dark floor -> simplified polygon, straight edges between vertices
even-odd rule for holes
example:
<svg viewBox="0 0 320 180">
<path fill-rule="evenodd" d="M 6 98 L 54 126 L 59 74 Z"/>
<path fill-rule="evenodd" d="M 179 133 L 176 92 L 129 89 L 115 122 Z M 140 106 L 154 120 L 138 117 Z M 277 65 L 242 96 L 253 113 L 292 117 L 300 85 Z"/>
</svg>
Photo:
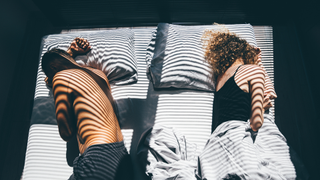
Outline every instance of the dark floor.
<svg viewBox="0 0 320 180">
<path fill-rule="evenodd" d="M 320 160 L 319 155 L 320 150 L 317 130 L 320 124 L 319 112 L 317 111 L 320 107 L 319 103 L 318 68 L 320 64 L 318 53 L 320 46 L 320 30 L 319 13 L 313 1 L 306 1 L 295 4 L 289 0 L 282 4 L 272 1 L 267 4 L 254 4 L 256 8 L 251 8 L 233 0 L 222 3 L 211 1 L 207 3 L 203 1 L 173 1 L 167 0 L 159 2 L 157 1 L 145 6 L 156 7 L 155 11 L 149 11 L 141 9 L 132 10 L 129 6 L 136 7 L 128 1 L 122 5 L 128 7 L 121 10 L 135 15 L 130 18 L 125 14 L 120 12 L 120 5 L 113 1 L 102 1 L 111 3 L 114 8 L 119 8 L 117 15 L 115 10 L 110 10 L 111 19 L 91 16 L 81 16 L 84 21 L 73 21 L 73 24 L 66 20 L 71 10 L 68 3 L 63 9 L 45 9 L 48 7 L 43 2 L 51 3 L 56 1 L 51 2 L 34 0 L 13 0 L 1 3 L 0 10 L 1 23 L 1 52 L 0 81 L 2 85 L 0 89 L 1 98 L 0 103 L 0 142 L 2 146 L 1 151 L 0 180 L 19 180 L 23 169 L 33 99 L 41 39 L 46 34 L 56 33 L 65 28 L 75 28 L 113 26 L 138 26 L 155 25 L 159 22 L 177 22 L 186 24 L 190 23 L 197 24 L 212 22 L 225 23 L 250 23 L 254 25 L 271 25 L 274 30 L 274 59 L 275 85 L 278 95 L 276 102 L 276 120 L 278 126 L 287 139 L 289 143 L 301 158 L 308 170 L 312 179 L 318 179 L 319 164 Z M 200 6 L 198 2 L 216 7 L 212 9 L 208 8 L 204 10 L 207 14 L 194 6 Z M 73 0 L 65 1 L 72 4 Z M 78 8 L 82 10 L 86 13 L 85 9 Z M 106 11 L 102 9 L 97 10 Z"/>
</svg>

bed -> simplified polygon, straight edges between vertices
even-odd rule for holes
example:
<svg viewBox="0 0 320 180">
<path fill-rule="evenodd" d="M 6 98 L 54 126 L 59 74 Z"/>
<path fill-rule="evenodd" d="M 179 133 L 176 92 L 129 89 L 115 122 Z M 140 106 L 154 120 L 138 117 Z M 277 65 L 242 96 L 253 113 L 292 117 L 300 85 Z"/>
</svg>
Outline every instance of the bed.
<svg viewBox="0 0 320 180">
<path fill-rule="evenodd" d="M 57 47 L 63 49 L 71 42 L 72 37 L 79 36 L 85 37 L 89 34 L 97 34 L 104 32 L 121 30 L 126 29 L 133 33 L 134 43 L 135 67 L 136 75 L 131 75 L 123 81 L 116 81 L 112 86 L 112 93 L 119 110 L 119 121 L 123 132 L 125 145 L 132 158 L 134 170 L 134 179 L 139 180 L 148 179 L 140 162 L 137 157 L 137 146 L 142 134 L 155 125 L 160 125 L 173 127 L 185 135 L 188 140 L 196 145 L 196 152 L 195 156 L 199 154 L 205 145 L 211 132 L 213 94 L 212 89 L 202 89 L 198 86 L 193 89 L 188 87 L 178 88 L 182 85 L 177 86 L 164 83 L 163 87 L 155 82 L 155 77 L 150 73 L 152 65 L 151 58 L 155 55 L 151 53 L 156 46 L 152 40 L 155 36 L 157 31 L 157 27 L 130 27 L 132 28 L 106 29 L 63 30 L 60 34 L 49 35 L 44 37 L 40 48 L 39 65 L 36 85 L 35 90 L 33 111 L 31 121 L 22 180 L 51 179 L 67 179 L 72 173 L 72 167 L 69 166 L 75 156 L 72 149 L 72 145 L 65 142 L 60 138 L 55 120 L 54 105 L 52 93 L 46 85 L 44 81 L 45 76 L 41 69 L 41 57 L 47 50 L 53 47 Z M 249 24 L 237 24 L 235 25 L 226 25 L 227 28 L 245 38 L 253 45 L 260 47 L 262 51 L 262 61 L 272 81 L 273 79 L 273 52 L 272 27 L 268 26 L 252 26 Z M 200 28 L 209 28 L 216 27 L 216 25 L 207 25 Z M 269 112 L 270 115 L 275 114 L 273 106 Z M 178 28 L 185 28 L 177 25 L 169 25 Z M 167 24 L 160 24 L 164 26 L 170 26 Z"/>
</svg>

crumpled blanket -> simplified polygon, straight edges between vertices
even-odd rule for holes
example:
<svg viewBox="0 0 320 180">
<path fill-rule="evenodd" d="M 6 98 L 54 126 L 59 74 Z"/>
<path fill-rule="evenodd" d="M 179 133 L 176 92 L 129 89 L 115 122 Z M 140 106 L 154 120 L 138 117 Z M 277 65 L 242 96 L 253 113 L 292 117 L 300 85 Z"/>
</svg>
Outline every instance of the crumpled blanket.
<svg viewBox="0 0 320 180">
<path fill-rule="evenodd" d="M 152 180 L 192 180 L 196 179 L 195 174 L 195 170 L 197 166 L 197 159 L 196 152 L 197 148 L 196 144 L 191 143 L 187 141 L 185 137 L 173 128 L 165 127 L 156 125 L 152 129 L 151 133 L 147 134 L 143 143 L 148 146 L 147 153 L 147 157 L 146 174 L 152 178 Z"/>
<path fill-rule="evenodd" d="M 211 135 L 204 149 L 199 156 L 199 165 L 196 173 L 204 180 L 227 179 L 231 178 L 240 179 L 264 180 L 269 179 L 281 180 L 296 179 L 296 172 L 293 163 L 291 162 L 289 148 L 286 142 L 286 138 L 281 133 L 274 122 L 271 120 L 271 116 L 265 114 L 263 125 L 256 134 L 251 130 L 249 119 L 247 122 L 234 120 L 223 123 L 217 127 L 215 131 Z"/>
<path fill-rule="evenodd" d="M 290 158 L 290 151 L 285 138 L 281 133 L 274 122 L 271 115 L 264 114 L 264 124 L 257 133 L 253 132 L 250 127 L 250 122 L 235 120 L 225 122 L 217 127 L 208 140 L 206 145 L 200 154 L 196 154 L 196 145 L 189 143 L 183 135 L 173 128 L 166 127 L 155 125 L 152 130 L 147 133 L 143 142 L 146 148 L 147 153 L 146 174 L 150 176 L 152 180 L 196 180 L 239 179 L 252 179 L 256 180 L 261 179 L 296 179 L 296 173 L 295 168 Z"/>
</svg>

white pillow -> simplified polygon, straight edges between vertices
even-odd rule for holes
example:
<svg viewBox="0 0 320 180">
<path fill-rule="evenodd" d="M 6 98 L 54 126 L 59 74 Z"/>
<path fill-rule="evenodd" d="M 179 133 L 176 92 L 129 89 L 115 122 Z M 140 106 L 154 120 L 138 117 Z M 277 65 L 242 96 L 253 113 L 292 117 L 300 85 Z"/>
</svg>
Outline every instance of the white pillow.
<svg viewBox="0 0 320 180">
<path fill-rule="evenodd" d="M 115 30 L 89 31 L 85 32 L 62 34 L 49 35 L 45 40 L 44 46 L 44 50 L 49 50 L 53 48 L 58 48 L 63 50 L 67 50 L 74 38 L 81 37 L 87 39 L 93 49 L 85 55 L 75 57 L 76 62 L 81 65 L 87 65 L 98 69 L 104 72 L 107 76 L 110 83 L 113 84 L 120 85 L 137 82 L 137 69 L 135 52 L 134 43 L 134 32 L 130 29 L 117 29 Z"/>
</svg>

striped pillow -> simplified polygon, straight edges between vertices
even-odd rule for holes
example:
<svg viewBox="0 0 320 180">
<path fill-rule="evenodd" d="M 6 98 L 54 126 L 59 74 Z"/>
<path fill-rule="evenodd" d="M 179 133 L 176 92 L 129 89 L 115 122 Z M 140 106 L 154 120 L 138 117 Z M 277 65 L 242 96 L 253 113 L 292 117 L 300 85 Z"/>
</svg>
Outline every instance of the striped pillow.
<svg viewBox="0 0 320 180">
<path fill-rule="evenodd" d="M 202 35 L 205 29 L 218 29 L 222 26 L 214 25 L 192 26 L 175 25 L 164 23 L 160 23 L 154 33 L 148 46 L 146 59 L 148 66 L 148 75 L 153 84 L 155 89 L 170 88 L 175 88 L 199 90 L 213 92 L 215 89 L 215 83 L 212 79 L 212 75 L 208 63 L 205 62 L 203 46 L 201 40 Z M 241 24 L 237 25 L 223 25 L 232 32 L 234 32 L 241 37 L 246 39 L 251 45 L 256 45 L 253 29 L 250 24 Z"/>
<path fill-rule="evenodd" d="M 75 57 L 76 62 L 81 65 L 87 65 L 98 69 L 103 71 L 107 76 L 111 84 L 121 85 L 131 83 L 137 82 L 137 69 L 135 52 L 134 43 L 134 32 L 130 29 L 115 29 L 117 30 L 87 31 L 89 32 L 73 33 L 61 34 L 49 35 L 45 40 L 44 49 L 49 50 L 53 48 L 57 48 L 67 50 L 74 38 L 81 37 L 87 39 L 93 49 L 85 55 Z"/>
</svg>

